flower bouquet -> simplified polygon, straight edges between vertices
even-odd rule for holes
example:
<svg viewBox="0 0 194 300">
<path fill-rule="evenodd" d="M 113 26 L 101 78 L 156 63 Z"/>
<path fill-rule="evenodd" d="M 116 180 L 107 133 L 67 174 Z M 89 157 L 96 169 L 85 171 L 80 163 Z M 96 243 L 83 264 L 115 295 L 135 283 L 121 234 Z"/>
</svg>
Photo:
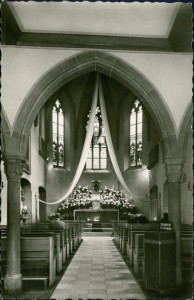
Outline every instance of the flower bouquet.
<svg viewBox="0 0 194 300">
<path fill-rule="evenodd" d="M 92 191 L 86 186 L 82 187 L 80 186 L 76 189 L 74 189 L 71 195 L 71 197 L 59 206 L 58 211 L 62 215 L 63 219 L 73 219 L 73 212 L 75 209 L 84 208 L 90 208 L 92 205 Z"/>
</svg>

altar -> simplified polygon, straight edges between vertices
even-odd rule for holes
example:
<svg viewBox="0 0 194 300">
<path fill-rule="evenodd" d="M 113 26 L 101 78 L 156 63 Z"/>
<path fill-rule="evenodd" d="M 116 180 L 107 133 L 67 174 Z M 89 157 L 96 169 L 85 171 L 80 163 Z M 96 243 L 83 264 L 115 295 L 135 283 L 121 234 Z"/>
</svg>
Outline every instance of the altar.
<svg viewBox="0 0 194 300">
<path fill-rule="evenodd" d="M 102 209 L 101 206 L 101 195 L 99 186 L 100 182 L 101 181 L 95 180 L 93 182 L 92 180 L 93 186 L 93 191 L 91 197 L 91 207 L 89 208 L 85 208 L 75 209 L 74 212 L 74 220 L 84 221 L 87 223 L 97 223 L 95 222 L 102 223 L 109 223 L 113 221 L 119 220 L 119 210 L 117 209 L 110 208 Z"/>
<path fill-rule="evenodd" d="M 95 222 L 108 223 L 114 220 L 119 220 L 119 210 L 115 209 L 96 209 L 90 208 L 92 209 L 78 209 L 74 210 L 74 220 L 77 220 L 89 222 Z"/>
</svg>

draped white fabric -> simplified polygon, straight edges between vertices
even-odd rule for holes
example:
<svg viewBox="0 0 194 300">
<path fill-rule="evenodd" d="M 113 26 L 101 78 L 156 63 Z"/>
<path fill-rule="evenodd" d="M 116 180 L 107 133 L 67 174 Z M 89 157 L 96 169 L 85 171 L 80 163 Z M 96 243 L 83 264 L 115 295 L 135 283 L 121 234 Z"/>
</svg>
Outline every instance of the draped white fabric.
<svg viewBox="0 0 194 300">
<path fill-rule="evenodd" d="M 79 163 L 74 177 L 68 189 L 64 195 L 59 199 L 57 201 L 51 202 L 46 202 L 39 199 L 37 200 L 44 203 L 47 205 L 54 205 L 59 203 L 65 200 L 70 195 L 77 184 L 83 171 L 87 159 L 88 153 L 88 152 L 91 142 L 93 134 L 93 130 L 95 117 L 97 104 L 98 94 L 99 77 L 97 73 L 97 77 L 95 86 L 94 90 L 92 103 L 90 116 L 89 119 L 88 127 L 85 140 L 84 145 Z"/>
<path fill-rule="evenodd" d="M 99 80 L 99 94 L 101 111 L 103 124 L 104 126 L 104 130 L 107 144 L 109 153 L 111 160 L 112 164 L 118 179 L 121 184 L 126 191 L 134 198 L 125 181 L 120 170 L 117 159 L 115 153 L 113 145 L 109 127 L 106 110 L 103 93 L 101 80 Z"/>
<path fill-rule="evenodd" d="M 103 93 L 101 79 L 100 81 L 98 73 L 94 90 L 91 111 L 89 119 L 88 127 L 85 140 L 84 145 L 78 166 L 74 177 L 68 189 L 64 195 L 59 199 L 53 202 L 47 202 L 40 200 L 42 199 L 37 199 L 38 201 L 46 204 L 47 205 L 54 205 L 59 203 L 67 199 L 74 189 L 78 182 L 82 173 L 87 159 L 88 153 L 92 138 L 93 134 L 93 129 L 97 105 L 98 93 L 99 92 L 100 105 L 101 109 L 102 118 L 104 126 L 106 140 L 111 161 L 116 174 L 119 181 L 125 190 L 134 198 L 123 177 L 118 164 L 113 145 L 109 127 L 106 110 Z"/>
</svg>

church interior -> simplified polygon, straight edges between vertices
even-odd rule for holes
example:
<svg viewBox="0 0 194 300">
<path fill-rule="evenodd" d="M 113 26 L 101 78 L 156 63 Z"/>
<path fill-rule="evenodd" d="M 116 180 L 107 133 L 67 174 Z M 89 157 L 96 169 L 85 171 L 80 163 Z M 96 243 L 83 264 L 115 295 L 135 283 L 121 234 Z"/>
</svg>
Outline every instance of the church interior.
<svg viewBox="0 0 194 300">
<path fill-rule="evenodd" d="M 2 103 L 1 118 L 1 267 L 2 299 L 13 297 L 27 298 L 66 299 L 149 299 L 153 298 L 190 299 L 192 294 L 192 241 L 193 231 L 192 112 L 192 3 L 84 2 L 42 2 L 2 1 L 1 88 Z M 54 222 L 64 227 L 50 227 Z"/>
</svg>

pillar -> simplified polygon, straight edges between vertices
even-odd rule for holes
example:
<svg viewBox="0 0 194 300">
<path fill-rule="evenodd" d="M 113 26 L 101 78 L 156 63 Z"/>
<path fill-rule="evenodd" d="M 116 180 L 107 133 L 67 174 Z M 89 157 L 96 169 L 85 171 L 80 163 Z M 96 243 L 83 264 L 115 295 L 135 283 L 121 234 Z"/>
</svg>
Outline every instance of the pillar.
<svg viewBox="0 0 194 300">
<path fill-rule="evenodd" d="M 7 178 L 7 269 L 5 278 L 4 283 L 5 291 L 9 294 L 17 294 L 21 292 L 22 288 L 21 262 L 20 255 L 20 182 L 23 171 L 23 160 L 13 158 L 5 159 L 5 171 Z"/>
<path fill-rule="evenodd" d="M 177 286 L 181 286 L 182 282 L 182 278 L 181 257 L 181 189 L 180 185 L 182 170 L 183 163 L 181 161 L 177 160 L 178 161 L 169 161 L 165 163 L 166 172 L 168 187 L 168 207 L 169 219 L 173 224 L 173 228 L 176 232 L 176 280 Z"/>
</svg>

